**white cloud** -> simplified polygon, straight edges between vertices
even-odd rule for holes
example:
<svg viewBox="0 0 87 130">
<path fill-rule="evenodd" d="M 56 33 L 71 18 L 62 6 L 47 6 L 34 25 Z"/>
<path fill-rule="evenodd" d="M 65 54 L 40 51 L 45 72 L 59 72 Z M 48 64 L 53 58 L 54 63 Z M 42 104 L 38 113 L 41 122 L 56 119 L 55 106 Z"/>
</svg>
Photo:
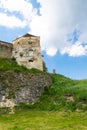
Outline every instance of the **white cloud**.
<svg viewBox="0 0 87 130">
<path fill-rule="evenodd" d="M 85 41 L 87 42 L 87 29 L 86 31 L 87 25 L 87 19 L 86 15 L 87 9 L 87 0 L 84 0 L 84 3 L 83 0 L 50 0 L 52 1 L 46 0 L 38 0 L 36 1 L 40 2 L 41 6 L 40 10 L 41 16 L 35 16 L 35 17 L 32 21 L 30 25 L 31 29 L 31 32 L 41 36 L 41 40 L 42 50 L 46 50 L 47 54 L 50 55 L 52 54 L 50 53 L 48 53 L 50 48 L 54 50 L 55 47 L 56 49 L 52 56 L 56 54 L 58 50 L 63 54 L 67 53 L 70 56 L 77 56 L 86 55 L 86 46 L 78 45 L 76 42 L 76 44 L 71 46 L 71 43 L 67 43 L 66 38 L 67 40 L 67 36 L 70 32 L 71 34 L 75 28 L 79 28 L 78 29 L 81 33 L 78 39 L 81 44 L 84 40 Z M 63 51 L 64 50 L 65 50 L 64 53 L 62 53 Z"/>
<path fill-rule="evenodd" d="M 57 52 L 57 48 L 51 47 L 53 48 L 49 48 L 46 50 L 47 54 L 47 55 L 54 56 Z"/>
<path fill-rule="evenodd" d="M 85 44 L 84 46 L 82 45 L 83 42 L 87 42 L 87 18 L 87 13 L 86 15 L 87 9 L 87 0 L 43 0 L 37 0 L 40 4 L 41 5 L 39 10 L 40 12 L 40 16 L 37 12 L 38 9 L 34 8 L 32 4 L 32 0 L 0 0 L 0 25 L 1 25 L 12 28 L 17 27 L 26 27 L 26 26 L 31 29 L 31 32 L 30 31 L 28 32 L 36 35 L 39 35 L 41 38 L 41 44 L 42 50 L 45 50 L 48 55 L 53 56 L 59 51 L 62 54 L 67 54 L 70 56 L 76 56 L 87 55 L 87 47 Z M 79 28 L 78 29 L 81 33 L 79 37 L 78 38 L 78 42 L 82 43 L 78 44 L 77 42 L 74 44 L 69 43 L 69 40 L 67 44 L 67 36 L 70 36 L 67 34 L 72 34 L 72 33 L 75 28 Z M 19 14 L 18 16 L 16 15 Z"/>
<path fill-rule="evenodd" d="M 22 21 L 18 18 L 14 16 L 8 16 L 8 15 L 4 13 L 0 13 L 0 25 L 11 28 L 16 27 L 23 27 L 21 28 L 25 27 L 26 24 L 25 21 Z"/>
<path fill-rule="evenodd" d="M 25 27 L 27 24 L 29 27 L 29 24 L 34 16 L 35 15 L 37 14 L 37 10 L 33 8 L 32 3 L 31 3 L 26 0 L 0 0 L 0 11 L 1 13 L 0 22 L 1 20 L 0 25 L 4 24 L 3 25 L 7 27 L 7 26 L 10 27 L 10 25 L 7 25 L 6 22 L 8 23 L 8 21 L 10 21 L 11 27 Z M 3 19 L 5 19 L 5 21 L 3 24 Z M 19 14 L 18 16 L 16 15 Z M 15 26 L 13 25 L 16 24 Z"/>
<path fill-rule="evenodd" d="M 72 46 L 66 47 L 61 51 L 61 54 L 68 54 L 70 56 L 74 57 L 83 56 L 87 55 L 87 44 L 85 44 L 85 46 L 81 43 L 79 42 L 75 42 L 77 43 L 70 45 Z"/>
<path fill-rule="evenodd" d="M 32 18 L 35 13 L 36 15 L 36 9 L 34 9 L 31 3 L 26 0 L 1 0 L 1 7 L 4 7 L 2 8 L 6 10 L 4 11 L 14 12 L 12 11 L 18 12 L 23 15 L 24 19 L 27 19 L 28 20 Z"/>
</svg>

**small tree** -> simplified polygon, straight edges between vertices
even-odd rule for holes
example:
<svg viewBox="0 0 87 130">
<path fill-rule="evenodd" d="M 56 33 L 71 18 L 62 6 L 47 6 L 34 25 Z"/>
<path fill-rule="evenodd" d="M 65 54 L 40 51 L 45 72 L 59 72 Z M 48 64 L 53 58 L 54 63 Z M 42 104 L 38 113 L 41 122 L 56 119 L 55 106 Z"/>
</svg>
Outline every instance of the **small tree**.
<svg viewBox="0 0 87 130">
<path fill-rule="evenodd" d="M 47 72 L 47 69 L 46 64 L 43 60 L 43 71 Z"/>
</svg>

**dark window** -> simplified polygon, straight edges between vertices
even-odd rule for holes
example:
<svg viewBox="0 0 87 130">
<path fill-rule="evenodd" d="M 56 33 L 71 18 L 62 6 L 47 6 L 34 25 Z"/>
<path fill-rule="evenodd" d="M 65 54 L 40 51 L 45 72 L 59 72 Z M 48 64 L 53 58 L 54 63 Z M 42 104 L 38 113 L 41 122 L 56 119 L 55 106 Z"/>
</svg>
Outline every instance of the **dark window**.
<svg viewBox="0 0 87 130">
<path fill-rule="evenodd" d="M 23 52 L 20 52 L 20 56 L 23 57 Z"/>
<path fill-rule="evenodd" d="M 17 53 L 17 51 L 14 52 Z"/>
<path fill-rule="evenodd" d="M 33 49 L 29 49 L 29 51 L 33 51 Z"/>
<path fill-rule="evenodd" d="M 29 62 L 33 62 L 32 58 L 31 60 L 30 58 Z"/>
<path fill-rule="evenodd" d="M 32 42 L 30 41 L 28 41 L 28 44 L 32 44 Z"/>
</svg>

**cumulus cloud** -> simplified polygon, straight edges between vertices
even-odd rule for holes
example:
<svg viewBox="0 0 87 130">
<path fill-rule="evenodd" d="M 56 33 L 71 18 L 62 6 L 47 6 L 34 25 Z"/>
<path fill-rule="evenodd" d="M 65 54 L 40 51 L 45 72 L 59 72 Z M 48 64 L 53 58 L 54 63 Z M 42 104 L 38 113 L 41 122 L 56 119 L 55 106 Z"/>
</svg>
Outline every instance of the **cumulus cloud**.
<svg viewBox="0 0 87 130">
<path fill-rule="evenodd" d="M 33 8 L 32 3 L 26 0 L 1 0 L 1 7 L 4 7 L 2 8 L 6 10 L 4 11 L 14 12 L 18 12 L 22 15 L 24 19 L 29 20 L 30 18 L 30 21 L 35 14 L 36 14 L 37 10 Z"/>
<path fill-rule="evenodd" d="M 42 50 L 45 50 L 48 55 L 53 56 L 59 51 L 62 54 L 67 54 L 70 56 L 78 56 L 87 55 L 87 44 L 82 45 L 84 44 L 82 43 L 87 43 L 87 29 L 86 31 L 87 25 L 87 19 L 86 15 L 87 9 L 87 0 L 42 0 L 38 0 L 36 1 L 40 4 L 39 11 L 39 15 L 38 12 L 38 7 L 37 9 L 33 7 L 32 0 L 0 0 L 0 25 L 7 26 L 11 28 L 18 27 L 27 27 L 30 29 L 29 32 L 35 35 L 39 35 L 41 38 L 41 44 Z M 3 21 L 4 19 L 4 23 Z M 10 26 L 9 24 L 10 22 Z M 76 33 L 75 31 L 76 29 Z"/>
<path fill-rule="evenodd" d="M 87 55 L 87 44 L 83 44 L 79 42 L 75 42 L 77 43 L 70 45 L 72 46 L 65 47 L 61 52 L 61 54 L 68 54 L 70 56 L 74 57 L 83 56 Z"/>
<path fill-rule="evenodd" d="M 0 13 L 1 11 L 0 16 L 0 25 L 2 25 L 8 27 L 14 28 L 15 27 L 19 27 L 23 28 L 24 27 L 29 26 L 29 24 L 31 21 L 33 17 L 33 16 L 37 14 L 37 10 L 33 8 L 32 3 L 26 0 L 0 0 Z M 4 22 L 2 21 L 5 20 Z M 8 24 L 5 23 L 10 23 Z"/>
<path fill-rule="evenodd" d="M 11 28 L 16 27 L 21 27 L 21 28 L 25 27 L 26 24 L 25 21 L 22 21 L 18 18 L 14 16 L 8 16 L 8 15 L 4 13 L 0 13 L 0 25 Z M 13 22 L 12 23 L 12 21 L 13 21 Z"/>
<path fill-rule="evenodd" d="M 57 53 L 57 48 L 52 47 L 52 49 L 50 46 L 48 49 L 47 47 L 47 51 L 46 49 L 48 55 L 53 56 Z"/>
<path fill-rule="evenodd" d="M 86 14 L 87 10 L 86 5 L 87 7 L 87 1 L 85 0 L 84 1 L 84 2 L 81 0 L 50 0 L 52 1 L 46 0 L 37 0 L 41 5 L 40 12 L 41 16 L 38 16 L 34 17 L 34 18 L 30 25 L 31 29 L 31 32 L 36 34 L 37 35 L 41 35 L 41 40 L 42 50 L 46 50 L 46 53 L 50 55 L 51 56 L 55 55 L 57 52 L 58 51 L 62 54 L 67 54 L 70 56 L 77 56 L 86 55 L 86 46 L 80 45 L 77 44 L 75 38 L 77 38 L 78 42 L 83 43 L 83 41 L 87 42 L 87 32 L 86 28 L 87 24 L 87 19 Z M 71 35 L 73 43 L 71 44 L 72 43 L 66 40 L 70 38 L 70 35 L 68 34 L 73 34 Z M 72 32 L 74 32 L 76 28 L 78 28 L 77 37 L 76 34 Z M 56 47 L 56 51 L 55 49 Z M 79 33 L 80 32 L 82 33 Z M 50 50 L 52 51 L 49 51 Z"/>
</svg>

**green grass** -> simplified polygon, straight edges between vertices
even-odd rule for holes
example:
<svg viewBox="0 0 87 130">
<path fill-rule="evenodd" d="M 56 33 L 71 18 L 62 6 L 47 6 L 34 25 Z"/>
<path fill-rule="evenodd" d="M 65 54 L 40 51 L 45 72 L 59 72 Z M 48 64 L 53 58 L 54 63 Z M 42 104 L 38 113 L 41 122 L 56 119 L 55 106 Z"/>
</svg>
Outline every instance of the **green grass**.
<svg viewBox="0 0 87 130">
<path fill-rule="evenodd" d="M 42 94 L 40 98 L 36 103 L 28 105 L 23 104 L 19 105 L 21 106 L 15 107 L 15 114 L 13 115 L 5 114 L 1 114 L 0 117 L 0 130 L 87 130 L 87 80 L 72 80 L 61 75 L 57 74 L 50 74 L 50 75 L 52 78 L 52 85 L 49 87 L 46 86 L 44 89 L 44 93 Z M 27 73 L 36 73 L 41 71 L 34 69 L 29 70 L 23 66 L 18 66 L 15 60 L 16 59 L 6 59 L 0 58 L 0 72 L 7 71 L 13 71 Z M 3 111 L 1 112 L 0 110 L 0 113 L 3 113 Z"/>
<path fill-rule="evenodd" d="M 75 100 L 81 101 L 85 101 L 83 102 L 87 101 L 87 80 L 81 80 L 83 81 L 79 81 L 78 84 L 75 85 L 70 87 L 69 89 L 68 87 L 68 92 L 72 94 L 75 98 Z"/>
<path fill-rule="evenodd" d="M 50 111 L 55 110 L 61 110 L 63 109 L 67 111 L 76 111 L 77 109 L 85 111 L 87 110 L 87 80 L 71 80 L 71 79 L 61 75 L 57 74 L 50 74 L 50 75 L 52 78 L 52 85 L 50 87 L 46 87 L 44 88 L 44 92 L 41 96 L 40 98 L 35 104 L 31 105 L 28 106 L 29 109 L 44 110 Z M 35 69 L 27 69 L 27 68 L 23 66 L 19 66 L 16 62 L 14 58 L 10 59 L 2 58 L 0 58 L 0 73 L 4 71 L 12 71 L 12 73 L 16 72 L 27 73 L 39 73 L 37 72 L 45 73 Z M 12 78 L 11 73 L 4 73 L 7 74 L 6 76 L 10 77 L 10 80 L 13 80 L 13 76 Z M 11 90 L 10 96 L 14 94 L 13 93 Z"/>
<path fill-rule="evenodd" d="M 0 71 L 10 71 L 8 70 L 18 72 L 32 73 L 37 73 L 42 71 L 32 68 L 33 69 L 27 69 L 26 67 L 18 65 L 15 59 L 16 58 L 0 58 Z"/>
<path fill-rule="evenodd" d="M 1 115 L 0 118 L 0 130 L 87 130 L 87 112 L 84 113 L 80 112 L 82 113 L 72 112 L 68 112 L 60 111 L 62 112 L 54 111 L 22 111 L 24 112 L 13 114 L 15 115 Z"/>
<path fill-rule="evenodd" d="M 48 111 L 57 110 L 76 111 L 79 110 L 86 111 L 87 109 L 87 80 L 79 80 L 81 81 L 72 80 L 61 75 L 53 74 L 51 74 L 52 80 L 53 80 L 53 84 L 49 87 L 45 87 L 44 92 L 41 96 L 39 100 L 35 104 L 31 106 L 31 110 L 33 108 L 39 110 L 50 110 Z"/>
</svg>

